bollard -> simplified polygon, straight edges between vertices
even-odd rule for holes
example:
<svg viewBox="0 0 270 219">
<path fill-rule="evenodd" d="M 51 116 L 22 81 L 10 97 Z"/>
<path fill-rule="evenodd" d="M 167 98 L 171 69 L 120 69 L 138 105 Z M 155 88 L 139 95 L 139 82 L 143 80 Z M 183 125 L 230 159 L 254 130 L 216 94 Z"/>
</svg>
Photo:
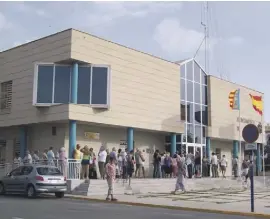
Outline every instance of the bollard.
<svg viewBox="0 0 270 219">
<path fill-rule="evenodd" d="M 251 168 L 250 171 L 250 187 L 251 203 L 251 212 L 254 212 L 254 168 L 253 161 L 250 167 Z"/>
</svg>

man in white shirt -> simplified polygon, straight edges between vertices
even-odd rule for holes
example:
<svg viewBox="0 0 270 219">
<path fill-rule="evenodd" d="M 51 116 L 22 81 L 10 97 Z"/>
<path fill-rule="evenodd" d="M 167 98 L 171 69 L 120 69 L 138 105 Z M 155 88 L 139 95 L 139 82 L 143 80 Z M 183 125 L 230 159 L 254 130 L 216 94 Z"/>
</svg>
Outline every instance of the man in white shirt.
<svg viewBox="0 0 270 219">
<path fill-rule="evenodd" d="M 217 156 L 214 152 L 213 154 L 212 152 L 211 163 L 212 177 L 214 178 L 218 177 L 218 161 Z"/>
<path fill-rule="evenodd" d="M 105 179 L 105 164 L 107 156 L 107 153 L 104 146 L 102 145 L 98 154 L 98 165 L 101 179 Z"/>
<path fill-rule="evenodd" d="M 227 160 L 224 154 L 222 158 L 220 161 L 220 165 L 223 178 L 226 178 L 225 174 L 226 174 Z"/>
</svg>

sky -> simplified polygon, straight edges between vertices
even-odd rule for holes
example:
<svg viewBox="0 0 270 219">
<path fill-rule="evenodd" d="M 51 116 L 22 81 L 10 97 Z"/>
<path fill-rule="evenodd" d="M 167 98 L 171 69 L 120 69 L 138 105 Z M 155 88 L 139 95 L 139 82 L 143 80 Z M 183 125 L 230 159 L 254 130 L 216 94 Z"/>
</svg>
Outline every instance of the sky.
<svg viewBox="0 0 270 219">
<path fill-rule="evenodd" d="M 268 72 L 270 65 L 268 56 L 270 52 L 270 31 L 268 23 L 270 19 L 270 2 L 209 2 L 207 18 L 204 14 L 204 2 L 0 2 L 0 51 L 70 28 L 81 30 L 98 36 L 163 58 L 172 61 L 176 61 L 194 57 L 199 48 L 196 58 L 200 64 L 204 66 L 205 49 L 204 44 L 200 47 L 204 37 L 204 29 L 200 22 L 208 23 L 209 35 L 208 45 L 206 49 L 209 59 L 208 73 L 257 90 L 265 93 L 265 120 L 270 123 L 270 112 L 266 112 L 270 107 L 270 98 L 268 90 L 270 76 Z"/>
</svg>

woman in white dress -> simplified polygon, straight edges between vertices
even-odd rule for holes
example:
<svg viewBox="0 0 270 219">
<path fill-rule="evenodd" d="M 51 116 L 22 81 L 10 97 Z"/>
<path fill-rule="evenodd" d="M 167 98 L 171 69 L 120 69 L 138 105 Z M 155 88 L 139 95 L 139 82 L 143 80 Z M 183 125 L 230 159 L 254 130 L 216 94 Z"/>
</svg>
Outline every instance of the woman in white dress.
<svg viewBox="0 0 270 219">
<path fill-rule="evenodd" d="M 186 192 L 185 188 L 185 184 L 184 182 L 186 174 L 186 169 L 185 160 L 181 157 L 183 157 L 182 153 L 180 156 L 178 154 L 177 158 L 177 162 L 178 172 L 177 179 L 174 192 L 173 191 L 173 195 L 174 193 L 175 195 L 178 190 L 183 190 L 181 191 Z"/>
</svg>

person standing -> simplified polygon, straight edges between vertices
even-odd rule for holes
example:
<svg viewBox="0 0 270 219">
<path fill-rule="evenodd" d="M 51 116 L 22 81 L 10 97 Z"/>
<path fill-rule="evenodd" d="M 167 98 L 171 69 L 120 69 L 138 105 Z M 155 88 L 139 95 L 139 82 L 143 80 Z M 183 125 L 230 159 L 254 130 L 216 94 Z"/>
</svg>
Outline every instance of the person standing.
<svg viewBox="0 0 270 219">
<path fill-rule="evenodd" d="M 177 155 L 177 160 L 178 172 L 177 179 L 174 192 L 173 191 L 173 195 L 174 193 L 175 195 L 178 190 L 183 190 L 181 191 L 186 192 L 184 180 L 185 180 L 186 173 L 186 169 L 184 160 L 180 158 L 184 155 L 183 154 L 179 155 L 181 156 Z"/>
<path fill-rule="evenodd" d="M 193 169 L 192 158 L 192 154 L 190 153 L 187 154 L 186 162 L 188 174 L 188 178 L 191 179 L 193 175 Z"/>
<path fill-rule="evenodd" d="M 82 159 L 81 163 L 82 167 L 81 179 L 89 180 L 89 171 L 90 155 L 90 151 L 88 146 L 86 144 L 82 150 L 81 148 L 81 151 L 83 155 L 82 154 Z"/>
<path fill-rule="evenodd" d="M 159 151 L 160 150 L 156 150 L 153 156 L 153 166 L 154 164 L 153 178 L 160 178 L 161 176 L 161 165 L 160 167 L 161 161 L 161 157 Z"/>
<path fill-rule="evenodd" d="M 65 147 L 61 147 L 59 151 L 59 166 L 61 171 L 63 175 L 63 176 L 67 177 L 67 157 Z"/>
<path fill-rule="evenodd" d="M 55 165 L 54 162 L 55 156 L 53 151 L 53 147 L 50 147 L 48 153 L 47 151 L 48 165 L 54 166 Z"/>
<path fill-rule="evenodd" d="M 27 164 L 32 164 L 33 160 L 31 154 L 29 153 L 31 152 L 27 150 L 26 153 L 25 158 L 24 156 L 23 162 Z"/>
<path fill-rule="evenodd" d="M 104 146 L 102 145 L 100 148 L 100 150 L 98 154 L 98 165 L 101 179 L 105 179 L 105 164 L 107 156 L 107 153 Z"/>
<path fill-rule="evenodd" d="M 135 177 L 136 177 L 140 178 L 141 174 L 142 164 L 143 166 L 144 159 L 140 150 L 137 147 L 135 154 L 135 160 L 136 164 Z M 144 176 L 144 173 L 143 174 Z"/>
<path fill-rule="evenodd" d="M 207 158 L 204 156 L 202 162 L 202 177 L 208 177 L 209 176 L 208 173 L 208 166 L 209 162 Z"/>
<path fill-rule="evenodd" d="M 108 201 L 117 201 L 113 194 L 114 190 L 115 177 L 116 173 L 115 161 L 113 157 L 110 157 L 109 161 L 110 162 L 106 164 L 105 168 L 106 176 L 108 187 L 108 191 L 106 199 Z"/>
<path fill-rule="evenodd" d="M 131 150 L 127 155 L 126 161 L 126 165 L 127 175 L 129 183 L 129 187 L 131 184 L 131 179 L 134 172 L 134 161 L 133 150 Z"/>
<path fill-rule="evenodd" d="M 38 162 L 39 164 L 39 158 L 38 154 L 39 152 L 38 151 L 34 151 L 33 158 L 32 156 L 33 160 L 33 163 L 37 164 Z"/>
<path fill-rule="evenodd" d="M 227 164 L 227 160 L 225 156 L 226 155 L 223 155 L 220 161 L 220 165 L 221 171 L 223 178 L 226 178 L 226 172 Z"/>
<path fill-rule="evenodd" d="M 234 177 L 237 178 L 239 174 L 238 173 L 238 167 L 239 169 L 238 164 L 238 156 L 237 156 L 233 158 L 232 163 L 233 167 Z"/>
<path fill-rule="evenodd" d="M 219 177 L 218 176 L 218 159 L 216 154 L 214 153 L 212 153 L 211 162 L 212 177 L 215 178 Z"/>
<path fill-rule="evenodd" d="M 200 178 L 201 176 L 201 156 L 199 151 L 197 151 L 195 157 L 195 162 L 194 160 L 195 166 L 195 176 L 196 178 Z"/>
</svg>

